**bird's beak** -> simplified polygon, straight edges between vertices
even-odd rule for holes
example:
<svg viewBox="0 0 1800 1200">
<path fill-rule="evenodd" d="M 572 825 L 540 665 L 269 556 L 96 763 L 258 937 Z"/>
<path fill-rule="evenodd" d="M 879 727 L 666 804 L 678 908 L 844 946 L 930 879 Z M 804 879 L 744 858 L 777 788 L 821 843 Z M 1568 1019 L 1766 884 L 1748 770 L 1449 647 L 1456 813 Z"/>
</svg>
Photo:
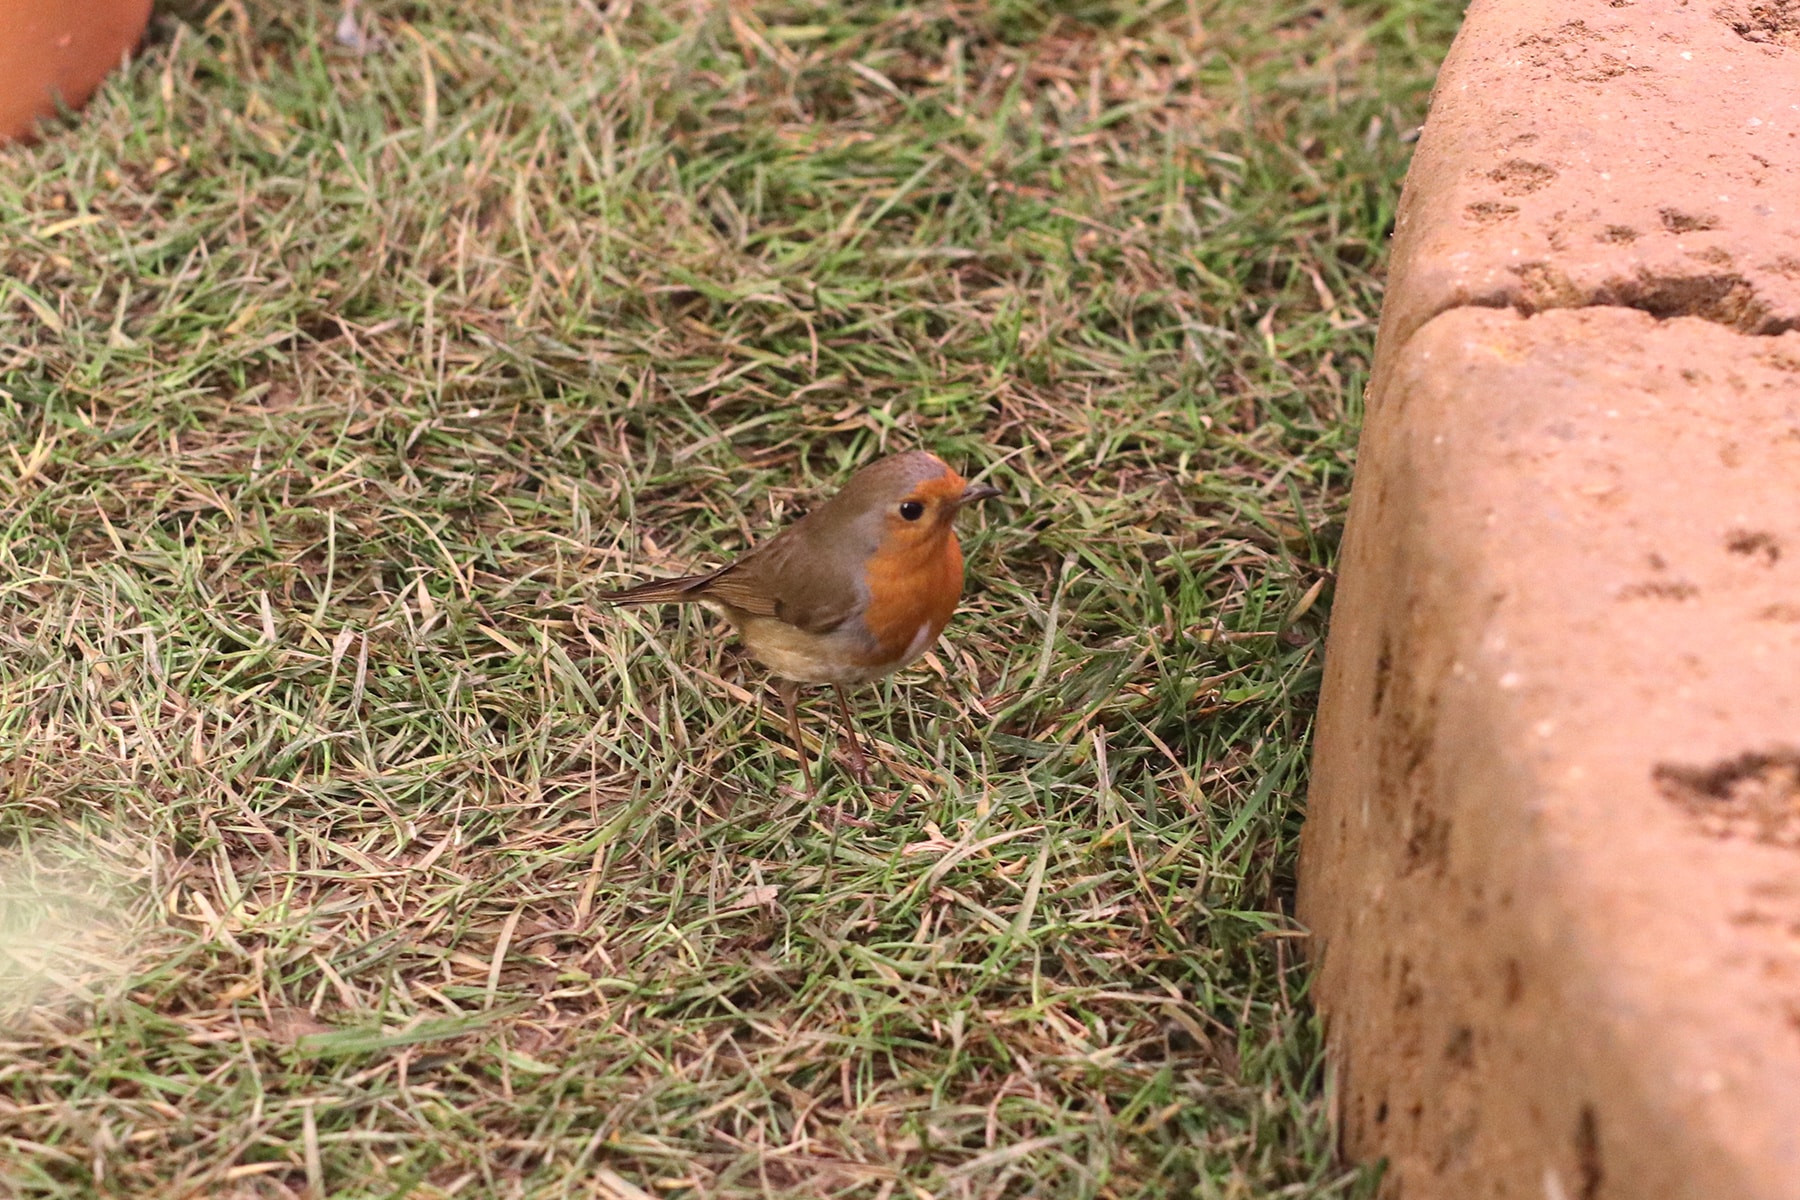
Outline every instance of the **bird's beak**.
<svg viewBox="0 0 1800 1200">
<path fill-rule="evenodd" d="M 959 508 L 970 504 L 1001 495 L 1001 489 L 985 484 L 972 484 L 964 490 L 958 501 Z"/>
</svg>

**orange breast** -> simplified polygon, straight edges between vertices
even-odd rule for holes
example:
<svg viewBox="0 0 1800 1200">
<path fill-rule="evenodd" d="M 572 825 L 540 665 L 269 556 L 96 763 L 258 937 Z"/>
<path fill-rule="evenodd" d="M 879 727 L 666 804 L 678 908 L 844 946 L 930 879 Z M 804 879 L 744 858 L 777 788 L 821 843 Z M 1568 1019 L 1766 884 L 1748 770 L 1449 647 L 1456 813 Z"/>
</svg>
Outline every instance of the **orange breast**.
<svg viewBox="0 0 1800 1200">
<path fill-rule="evenodd" d="M 954 532 L 946 525 L 938 535 L 909 544 L 896 544 L 893 538 L 870 559 L 865 570 L 870 599 L 863 620 L 878 647 L 866 660 L 871 666 L 890 663 L 901 657 L 914 642 L 922 627 L 929 627 L 926 644 L 935 640 L 952 616 L 960 599 L 963 583 L 963 557 Z"/>
</svg>

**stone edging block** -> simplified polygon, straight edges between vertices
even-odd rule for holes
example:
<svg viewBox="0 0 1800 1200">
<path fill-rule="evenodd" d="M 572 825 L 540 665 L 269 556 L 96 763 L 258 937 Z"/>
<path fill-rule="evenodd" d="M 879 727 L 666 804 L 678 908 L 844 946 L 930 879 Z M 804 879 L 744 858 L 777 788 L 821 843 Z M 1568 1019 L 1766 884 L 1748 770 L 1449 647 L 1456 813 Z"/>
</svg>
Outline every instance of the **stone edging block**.
<svg viewBox="0 0 1800 1200">
<path fill-rule="evenodd" d="M 1800 326 L 1800 6 L 1775 0 L 1686 3 L 1681 0 L 1476 0 L 1441 71 L 1398 217 L 1382 340 L 1402 344 L 1431 316 L 1458 306 L 1512 307 L 1522 311 L 1617 304 L 1663 316 L 1696 315 L 1758 334 Z"/>
</svg>

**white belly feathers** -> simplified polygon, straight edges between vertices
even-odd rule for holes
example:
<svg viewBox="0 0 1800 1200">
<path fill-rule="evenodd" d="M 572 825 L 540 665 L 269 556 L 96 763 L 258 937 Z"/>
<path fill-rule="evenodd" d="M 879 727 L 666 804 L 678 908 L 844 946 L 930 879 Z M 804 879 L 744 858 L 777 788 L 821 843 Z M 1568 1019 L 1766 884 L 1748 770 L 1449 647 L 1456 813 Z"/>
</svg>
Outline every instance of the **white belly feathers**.
<svg viewBox="0 0 1800 1200">
<path fill-rule="evenodd" d="M 774 618 L 748 617 L 738 629 L 746 648 L 776 675 L 794 682 L 820 684 L 853 684 L 881 678 L 919 659 L 935 640 L 930 623 L 922 623 L 898 661 L 883 665 L 862 665 L 855 660 L 866 656 L 870 650 L 862 636 L 842 629 L 823 634 L 808 633 Z"/>
</svg>

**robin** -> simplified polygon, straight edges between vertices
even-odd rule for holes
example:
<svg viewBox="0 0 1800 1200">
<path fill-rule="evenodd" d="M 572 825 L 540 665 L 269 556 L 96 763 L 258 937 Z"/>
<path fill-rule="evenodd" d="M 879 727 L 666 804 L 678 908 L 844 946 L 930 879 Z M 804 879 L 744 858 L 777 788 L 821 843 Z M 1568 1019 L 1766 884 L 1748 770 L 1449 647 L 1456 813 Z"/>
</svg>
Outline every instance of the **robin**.
<svg viewBox="0 0 1800 1200">
<path fill-rule="evenodd" d="M 854 730 L 846 688 L 887 676 L 915 661 L 935 643 L 960 601 L 964 581 L 963 558 L 953 523 L 962 507 L 1001 494 L 996 487 L 969 483 L 933 454 L 914 450 L 879 459 L 857 471 L 836 495 L 732 563 L 706 573 L 646 583 L 598 598 L 616 606 L 696 601 L 729 620 L 750 654 L 774 673 L 808 797 L 817 795 L 796 713 L 799 684 L 829 684 L 835 688 L 843 718 L 847 756 L 858 781 L 868 782 L 868 762 Z"/>
</svg>

